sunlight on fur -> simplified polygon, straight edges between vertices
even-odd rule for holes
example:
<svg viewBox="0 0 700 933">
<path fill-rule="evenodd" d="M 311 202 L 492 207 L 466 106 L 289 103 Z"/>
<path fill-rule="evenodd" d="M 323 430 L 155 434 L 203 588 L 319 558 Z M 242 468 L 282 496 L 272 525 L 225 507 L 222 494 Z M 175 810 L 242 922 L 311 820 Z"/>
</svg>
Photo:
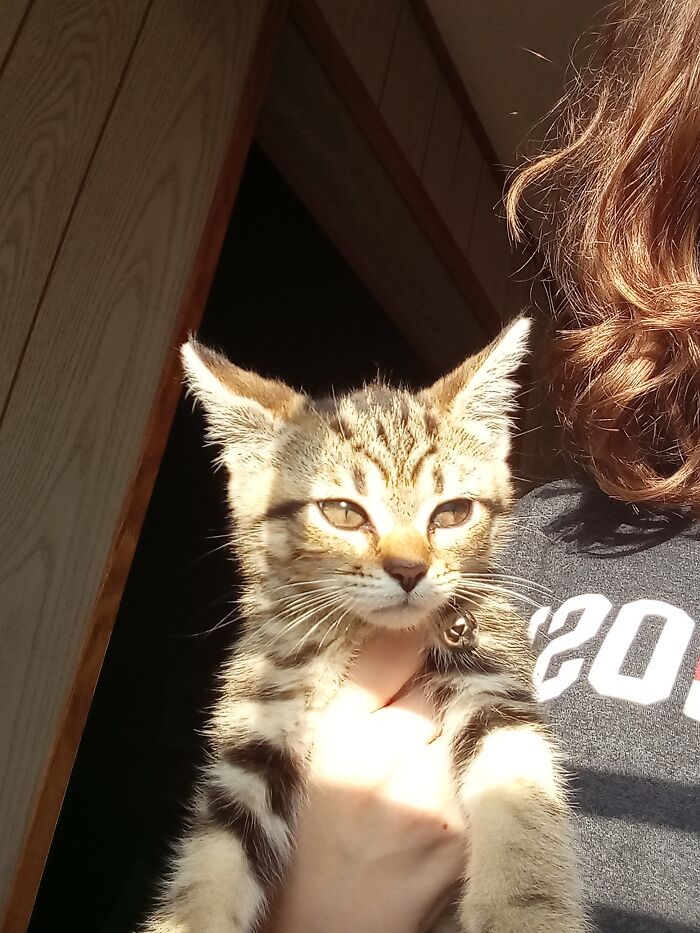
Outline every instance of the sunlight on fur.
<svg viewBox="0 0 700 933">
<path fill-rule="evenodd" d="M 508 460 L 518 388 L 516 377 L 527 352 L 529 321 L 519 318 L 488 347 L 420 393 L 374 383 L 337 398 L 312 399 L 281 383 L 238 368 L 218 353 L 190 340 L 181 351 L 189 388 L 204 409 L 218 464 L 227 470 L 232 545 L 242 573 L 241 639 L 222 670 L 219 696 L 208 725 L 209 758 L 195 794 L 189 826 L 178 847 L 161 901 L 144 928 L 145 933 L 254 933 L 283 882 L 309 787 L 321 783 L 331 793 L 359 793 L 382 783 L 374 768 L 388 742 L 400 749 L 417 741 L 449 756 L 450 787 L 438 787 L 429 754 L 421 767 L 407 758 L 385 790 L 385 804 L 429 817 L 436 793 L 446 793 L 456 812 L 448 827 L 461 835 L 469 825 L 469 845 L 465 840 L 459 922 L 466 933 L 583 933 L 585 927 L 570 850 L 567 811 L 554 745 L 532 690 L 533 663 L 524 623 L 513 604 L 530 598 L 532 583 L 496 569 L 495 558 L 507 532 L 512 493 Z M 374 638 L 419 639 L 415 681 L 434 713 L 434 721 L 419 707 L 390 706 L 358 721 L 351 704 L 333 706 L 360 647 Z M 372 703 L 359 687 L 353 702 Z"/>
</svg>

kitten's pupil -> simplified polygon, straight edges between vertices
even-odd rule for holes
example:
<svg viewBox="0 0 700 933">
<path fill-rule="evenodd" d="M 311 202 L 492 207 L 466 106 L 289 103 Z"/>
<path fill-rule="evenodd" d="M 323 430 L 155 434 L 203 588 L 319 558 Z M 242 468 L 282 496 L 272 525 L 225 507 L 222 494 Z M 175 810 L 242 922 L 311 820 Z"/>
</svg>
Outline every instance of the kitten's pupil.
<svg viewBox="0 0 700 933">
<path fill-rule="evenodd" d="M 472 512 L 473 505 L 471 501 L 467 499 L 461 499 L 444 503 L 436 508 L 431 518 L 431 526 L 435 528 L 451 528 L 459 526 L 465 523 L 469 518 Z"/>
<path fill-rule="evenodd" d="M 320 510 L 328 522 L 335 527 L 345 530 L 356 530 L 369 524 L 368 516 L 360 506 L 345 500 L 325 500 L 318 503 Z"/>
</svg>

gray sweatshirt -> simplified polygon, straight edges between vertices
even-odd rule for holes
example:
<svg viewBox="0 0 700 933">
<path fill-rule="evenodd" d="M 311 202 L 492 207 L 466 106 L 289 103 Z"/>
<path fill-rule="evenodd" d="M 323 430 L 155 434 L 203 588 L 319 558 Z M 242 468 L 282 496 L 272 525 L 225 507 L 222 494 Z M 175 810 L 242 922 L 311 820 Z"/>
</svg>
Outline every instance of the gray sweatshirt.
<svg viewBox="0 0 700 933">
<path fill-rule="evenodd" d="M 537 656 L 536 684 L 565 750 L 570 773 L 583 889 L 597 930 L 613 933 L 687 933 L 700 930 L 700 526 L 680 515 L 660 516 L 610 500 L 596 488 L 560 480 L 531 492 L 519 502 L 515 536 L 501 563 L 504 570 L 548 587 L 552 595 L 523 591 L 542 608 L 525 607 Z"/>
</svg>

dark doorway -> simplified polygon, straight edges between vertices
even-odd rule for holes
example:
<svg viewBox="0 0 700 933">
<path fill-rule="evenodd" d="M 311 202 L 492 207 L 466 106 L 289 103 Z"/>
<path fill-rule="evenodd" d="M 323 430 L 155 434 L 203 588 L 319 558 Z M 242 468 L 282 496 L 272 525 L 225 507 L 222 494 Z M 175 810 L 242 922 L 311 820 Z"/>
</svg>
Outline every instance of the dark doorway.
<svg viewBox="0 0 700 933">
<path fill-rule="evenodd" d="M 162 870 L 169 841 L 177 835 L 202 751 L 200 729 L 213 695 L 216 669 L 236 638 L 236 620 L 231 611 L 236 591 L 236 570 L 227 548 L 222 474 L 212 472 L 212 450 L 203 446 L 202 416 L 183 398 L 177 412 L 72 775 L 31 922 L 30 933 L 132 933 Z M 235 362 L 316 393 L 345 388 L 382 374 L 409 385 L 426 384 L 431 374 L 259 150 L 252 149 L 200 332 L 201 339 L 224 350 Z"/>
</svg>

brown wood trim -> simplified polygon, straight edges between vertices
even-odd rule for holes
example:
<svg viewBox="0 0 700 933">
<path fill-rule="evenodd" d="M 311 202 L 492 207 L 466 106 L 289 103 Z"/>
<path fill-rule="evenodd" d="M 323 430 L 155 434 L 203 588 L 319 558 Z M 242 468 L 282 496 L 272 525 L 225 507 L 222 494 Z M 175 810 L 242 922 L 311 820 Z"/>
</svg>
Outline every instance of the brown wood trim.
<svg viewBox="0 0 700 933">
<path fill-rule="evenodd" d="M 500 317 L 424 188 L 421 181 L 388 128 L 375 103 L 355 72 L 344 51 L 314 0 L 291 0 L 291 15 L 295 23 L 375 152 L 465 297 L 475 316 L 488 335 L 494 335 L 500 327 Z"/>
<path fill-rule="evenodd" d="M 471 131 L 493 176 L 499 187 L 503 185 L 507 175 L 469 95 L 427 4 L 425 0 L 408 0 L 411 5 L 434 55 L 449 86 L 456 98 L 464 119 Z"/>
<path fill-rule="evenodd" d="M 49 758 L 31 822 L 12 882 L 1 933 L 23 933 L 27 929 L 44 866 L 99 674 L 121 599 L 181 391 L 181 370 L 177 348 L 201 320 L 232 211 L 279 40 L 288 11 L 288 0 L 270 0 L 253 59 L 198 251 L 184 294 L 178 321 L 156 395 L 135 473 L 125 500 L 96 602 L 92 611 L 70 694 L 66 702 L 52 752 Z"/>
</svg>

